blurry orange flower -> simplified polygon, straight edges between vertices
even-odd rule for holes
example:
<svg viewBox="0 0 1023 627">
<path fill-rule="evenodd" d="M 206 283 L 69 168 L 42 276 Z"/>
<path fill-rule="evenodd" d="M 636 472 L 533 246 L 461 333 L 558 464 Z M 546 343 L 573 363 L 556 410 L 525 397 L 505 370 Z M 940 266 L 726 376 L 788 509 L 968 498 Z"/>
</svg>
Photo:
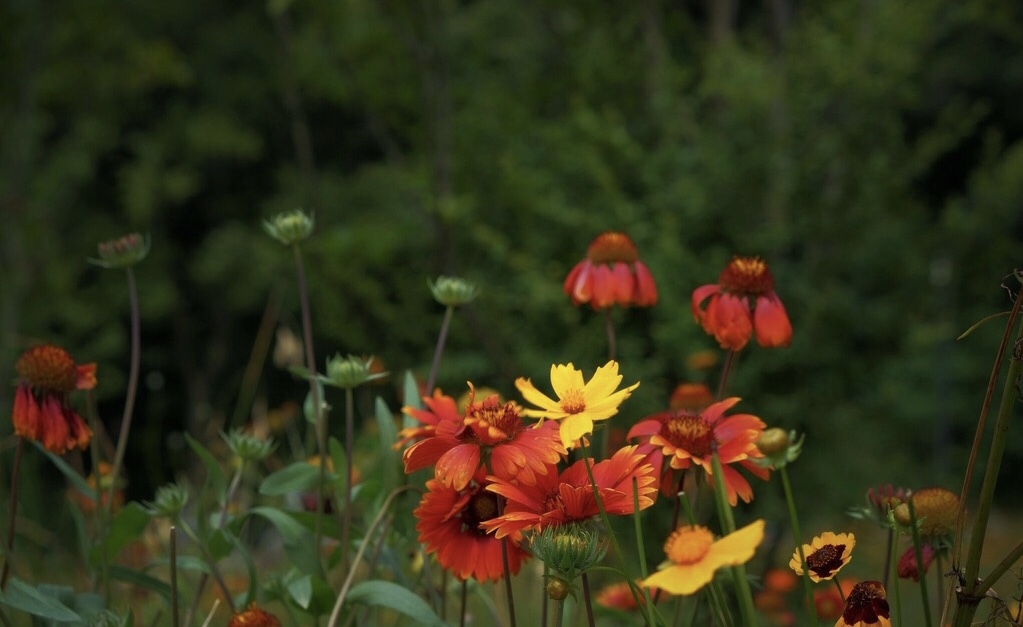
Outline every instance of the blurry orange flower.
<svg viewBox="0 0 1023 627">
<path fill-rule="evenodd" d="M 774 280 L 765 262 L 757 257 L 740 257 L 736 256 L 720 275 L 717 283 L 699 287 L 692 293 L 692 309 L 694 316 L 708 334 L 713 335 L 722 348 L 735 351 L 741 350 L 755 333 L 757 341 L 762 347 L 784 347 L 792 341 L 792 327 L 783 304 L 774 291 Z M 709 299 L 706 308 L 702 304 Z"/>
<path fill-rule="evenodd" d="M 646 307 L 656 304 L 658 296 L 655 283 L 646 265 L 639 260 L 636 246 L 628 236 L 619 232 L 605 232 L 595 238 L 588 248 L 587 257 L 581 261 L 570 271 L 563 284 L 564 291 L 571 297 L 573 304 L 577 305 L 588 302 L 594 310 L 605 309 L 613 305 Z"/>
<path fill-rule="evenodd" d="M 534 483 L 536 474 L 546 474 L 548 465 L 556 464 L 567 451 L 561 446 L 557 424 L 551 423 L 532 428 L 526 424 L 520 414 L 520 407 L 513 402 L 501 403 L 497 395 L 492 395 L 480 402 L 475 402 L 470 398 L 465 417 L 457 421 L 449 419 L 439 420 L 433 437 L 428 437 L 408 448 L 402 455 L 406 474 L 435 464 L 435 478 L 459 491 L 465 487 L 479 468 L 488 460 L 493 473 L 503 479 L 513 479 L 526 484 Z"/>
<path fill-rule="evenodd" d="M 18 385 L 15 396 L 12 418 L 15 433 L 20 436 L 40 442 L 47 450 L 61 455 L 71 448 L 86 449 L 91 439 L 92 432 L 79 415 L 68 406 L 67 397 L 72 391 L 92 389 L 96 384 L 96 364 L 77 365 L 67 351 L 52 345 L 40 345 L 25 351 L 16 362 L 15 369 L 18 375 Z"/>
<path fill-rule="evenodd" d="M 678 528 L 669 536 L 663 548 L 668 558 L 667 566 L 645 579 L 643 585 L 657 587 L 671 594 L 686 595 L 694 593 L 711 581 L 716 570 L 723 567 L 743 564 L 751 559 L 764 536 L 765 520 L 758 520 L 716 541 L 706 527 L 686 525 Z"/>
<path fill-rule="evenodd" d="M 426 482 L 427 491 L 413 514 L 418 520 L 419 542 L 423 544 L 427 553 L 434 553 L 442 566 L 461 580 L 472 577 L 478 581 L 499 580 L 504 574 L 502 558 L 502 540 L 484 531 L 480 524 L 491 520 L 498 514 L 498 497 L 488 490 L 482 469 L 465 489 L 456 489 L 435 479 Z M 509 571 L 514 575 L 529 555 L 520 546 L 522 538 L 521 533 L 513 532 L 507 545 Z"/>
<path fill-rule="evenodd" d="M 682 410 L 664 412 L 650 416 L 634 425 L 628 435 L 629 439 L 639 439 L 640 451 L 646 453 L 661 480 L 661 490 L 664 495 L 674 494 L 676 489 L 671 471 L 686 469 L 695 464 L 704 470 L 708 476 L 712 476 L 712 454 L 716 449 L 721 463 L 729 502 L 734 506 L 739 498 L 748 503 L 754 498 L 750 484 L 731 464 L 737 464 L 765 481 L 769 475 L 769 470 L 756 465 L 751 460 L 764 457 L 755 444 L 766 426 L 760 418 L 751 414 L 734 414 L 726 417 L 724 413 L 740 401 L 737 396 L 712 404 L 700 413 Z"/>
<path fill-rule="evenodd" d="M 277 617 L 259 608 L 253 602 L 246 610 L 236 613 L 230 620 L 227 627 L 281 627 L 281 622 Z"/>
<path fill-rule="evenodd" d="M 851 560 L 851 553 L 855 545 L 855 536 L 851 533 L 836 534 L 832 532 L 824 532 L 819 536 L 815 536 L 810 544 L 803 544 L 802 549 L 809 573 L 810 579 L 815 582 L 825 581 L 833 578 L 843 566 Z M 803 570 L 798 548 L 794 552 L 789 564 L 790 568 L 798 575 L 803 575 Z"/>
<path fill-rule="evenodd" d="M 530 380 L 522 377 L 516 380 L 515 384 L 525 400 L 542 409 L 527 409 L 522 412 L 527 416 L 560 421 L 560 435 L 563 446 L 567 449 L 575 448 L 579 440 L 593 431 L 595 421 L 608 419 L 618 413 L 618 407 L 639 386 L 638 382 L 621 390 L 616 391 L 623 378 L 619 373 L 617 362 L 612 360 L 597 369 L 591 379 L 584 383 L 582 373 L 571 364 L 552 365 L 550 375 L 551 385 L 559 400 L 554 400 L 537 390 Z"/>
<path fill-rule="evenodd" d="M 834 627 L 891 627 L 889 603 L 887 602 L 885 590 L 881 583 L 876 580 L 856 583 L 847 597 L 844 611 Z"/>
<path fill-rule="evenodd" d="M 587 520 L 600 514 L 584 463 L 589 461 L 595 483 L 607 514 L 626 515 L 634 512 L 632 481 L 636 478 L 639 508 L 644 509 L 653 504 L 653 497 L 656 493 L 656 479 L 652 468 L 643 455 L 637 452 L 635 445 L 618 450 L 610 459 L 595 463 L 591 460 L 579 460 L 559 474 L 554 466 L 549 469 L 546 475 L 539 475 L 535 484 L 527 485 L 512 479 L 487 477 L 493 481 L 487 489 L 506 498 L 504 514 L 481 524 L 483 528 L 501 538 L 510 534 L 533 529 L 540 531 L 548 527 Z"/>
</svg>

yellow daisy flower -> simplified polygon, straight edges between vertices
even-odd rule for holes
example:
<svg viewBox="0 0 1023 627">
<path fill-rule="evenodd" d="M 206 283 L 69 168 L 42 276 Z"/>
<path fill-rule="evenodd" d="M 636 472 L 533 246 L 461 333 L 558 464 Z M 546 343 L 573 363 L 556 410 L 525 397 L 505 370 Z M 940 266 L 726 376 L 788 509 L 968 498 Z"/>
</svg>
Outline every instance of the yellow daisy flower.
<svg viewBox="0 0 1023 627">
<path fill-rule="evenodd" d="M 541 409 L 523 410 L 526 416 L 560 421 L 560 436 L 566 449 L 572 449 L 578 440 L 593 431 L 595 421 L 604 420 L 616 414 L 621 403 L 639 386 L 638 382 L 626 388 L 616 391 L 623 378 L 618 372 L 618 363 L 612 360 L 596 370 L 589 382 L 584 382 L 582 372 L 576 369 L 572 363 L 561 365 L 551 365 L 551 385 L 559 400 L 554 400 L 537 390 L 529 379 L 521 377 L 516 380 L 516 386 L 525 400 Z"/>
<path fill-rule="evenodd" d="M 674 595 L 688 595 L 696 592 L 712 580 L 715 572 L 722 567 L 744 564 L 751 559 L 764 536 L 765 520 L 758 520 L 716 541 L 708 528 L 700 526 L 682 526 L 675 530 L 665 542 L 664 549 L 668 558 L 666 567 L 646 578 L 641 584 L 647 587 L 656 587 Z"/>
<path fill-rule="evenodd" d="M 815 583 L 832 579 L 842 567 L 850 561 L 852 549 L 855 545 L 855 536 L 851 533 L 836 534 L 832 532 L 825 532 L 819 536 L 814 537 L 811 544 L 803 544 L 802 549 L 809 572 L 810 579 Z M 789 565 L 791 569 L 801 576 L 803 572 L 798 547 L 794 552 Z"/>
</svg>

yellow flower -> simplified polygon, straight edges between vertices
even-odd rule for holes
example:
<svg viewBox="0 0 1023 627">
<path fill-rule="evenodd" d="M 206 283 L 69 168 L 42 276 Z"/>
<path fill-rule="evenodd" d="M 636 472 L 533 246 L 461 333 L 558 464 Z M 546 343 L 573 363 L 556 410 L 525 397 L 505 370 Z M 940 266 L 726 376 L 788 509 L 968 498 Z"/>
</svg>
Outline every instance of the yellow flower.
<svg viewBox="0 0 1023 627">
<path fill-rule="evenodd" d="M 705 526 L 682 526 L 670 535 L 664 546 L 668 565 L 644 580 L 641 585 L 648 587 L 656 587 L 671 594 L 686 595 L 696 592 L 713 579 L 715 571 L 722 567 L 743 564 L 751 559 L 757 547 L 763 541 L 765 524 L 764 520 L 758 520 L 716 541 Z"/>
<path fill-rule="evenodd" d="M 819 536 L 814 537 L 811 544 L 803 544 L 802 548 L 811 579 L 814 583 L 832 579 L 842 567 L 850 561 L 852 549 L 855 545 L 855 536 L 851 533 L 836 534 L 832 532 L 825 532 Z M 798 548 L 794 552 L 789 564 L 790 568 L 799 575 L 804 574 Z"/>
<path fill-rule="evenodd" d="M 551 383 L 558 400 L 553 400 L 536 389 L 529 379 L 519 377 L 515 385 L 526 400 L 541 409 L 523 411 L 525 415 L 542 419 L 560 420 L 560 436 L 566 449 L 572 449 L 578 440 L 593 431 L 594 421 L 606 419 L 616 414 L 619 406 L 638 386 L 638 382 L 626 388 L 616 391 L 622 380 L 622 376 L 618 374 L 618 363 L 613 360 L 598 368 L 591 379 L 584 383 L 582 373 L 570 363 L 566 365 L 551 365 Z"/>
</svg>

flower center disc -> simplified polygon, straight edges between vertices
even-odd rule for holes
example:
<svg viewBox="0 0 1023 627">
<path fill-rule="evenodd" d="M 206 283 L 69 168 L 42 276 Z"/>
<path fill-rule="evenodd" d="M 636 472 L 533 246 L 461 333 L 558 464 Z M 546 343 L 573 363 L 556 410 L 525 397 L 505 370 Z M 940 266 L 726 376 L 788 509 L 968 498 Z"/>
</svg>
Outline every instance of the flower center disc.
<svg viewBox="0 0 1023 627">
<path fill-rule="evenodd" d="M 66 394 L 75 390 L 77 374 L 74 362 L 70 355 L 62 349 L 51 345 L 43 345 L 31 349 L 23 354 L 16 363 L 15 368 L 19 376 L 27 382 L 32 388 L 57 393 Z"/>
<path fill-rule="evenodd" d="M 586 406 L 584 395 L 580 389 L 569 389 L 561 400 L 560 405 L 563 411 L 569 414 L 578 414 L 585 410 Z"/>
<path fill-rule="evenodd" d="M 675 564 L 684 565 L 697 563 L 707 554 L 713 542 L 713 535 L 707 528 L 700 526 L 682 526 L 671 534 L 665 544 L 664 550 L 668 558 Z"/>
<path fill-rule="evenodd" d="M 598 236 L 590 245 L 587 252 L 587 258 L 593 263 L 611 263 L 620 262 L 631 263 L 637 261 L 638 253 L 636 246 L 628 236 L 619 232 L 607 232 Z"/>
<path fill-rule="evenodd" d="M 668 421 L 662 434 L 673 445 L 688 452 L 692 456 L 700 457 L 708 455 L 712 452 L 712 444 L 714 440 L 713 429 L 703 421 L 702 417 L 686 413 L 678 413 Z"/>
<path fill-rule="evenodd" d="M 735 257 L 722 272 L 719 278 L 719 284 L 727 292 L 740 295 L 759 295 L 771 292 L 774 288 L 774 280 L 764 261 L 758 257 Z"/>
</svg>

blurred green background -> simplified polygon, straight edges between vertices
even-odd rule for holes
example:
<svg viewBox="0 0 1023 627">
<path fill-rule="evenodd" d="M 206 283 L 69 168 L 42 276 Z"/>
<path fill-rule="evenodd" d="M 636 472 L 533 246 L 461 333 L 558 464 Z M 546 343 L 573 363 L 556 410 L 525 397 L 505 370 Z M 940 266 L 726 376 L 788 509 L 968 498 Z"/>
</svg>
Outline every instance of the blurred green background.
<svg viewBox="0 0 1023 627">
<path fill-rule="evenodd" d="M 978 319 L 1010 306 L 1002 281 L 1018 265 L 1023 222 L 1023 4 L 1007 0 L 674 1 L 436 0 L 271 0 L 267 3 L 9 0 L 0 7 L 0 378 L 10 383 L 19 351 L 39 341 L 59 342 L 81 361 L 98 361 L 100 414 L 111 434 L 119 427 L 128 359 L 127 297 L 123 275 L 86 264 L 99 242 L 133 231 L 152 234 L 152 255 L 137 268 L 143 320 L 142 385 L 128 460 L 131 498 L 151 498 L 152 489 L 187 468 L 182 432 L 203 435 L 302 397 L 304 386 L 266 361 L 252 402 L 238 394 L 263 316 L 300 333 L 293 259 L 261 230 L 263 218 L 297 206 L 316 214 L 317 231 L 305 248 L 319 363 L 335 352 L 377 355 L 394 374 L 410 369 L 425 379 L 443 309 L 430 298 L 426 281 L 440 274 L 463 275 L 479 283 L 482 296 L 455 317 L 439 384 L 457 396 L 467 380 L 513 394 L 516 375 L 544 382 L 551 364 L 571 361 L 588 372 L 607 359 L 602 315 L 571 305 L 560 284 L 595 235 L 610 228 L 630 233 L 659 284 L 656 308 L 615 312 L 624 382 L 643 381 L 616 421 L 622 428 L 665 405 L 675 383 L 718 377 L 690 366 L 686 357 L 717 346 L 693 321 L 689 301 L 693 287 L 713 282 L 733 253 L 766 257 L 796 330 L 790 349 L 745 349 L 729 391 L 768 423 L 806 432 L 806 453 L 792 472 L 809 517 L 836 520 L 875 483 L 958 488 L 1001 326 L 993 323 L 961 342 L 955 338 Z M 1007 505 L 1021 505 L 1023 435 L 1013 432 L 999 497 Z M 0 433 L 9 434 L 13 385 L 0 386 Z M 776 484 L 758 491 L 755 507 L 781 515 Z M 395 383 L 382 389 L 392 407 L 399 406 Z"/>
</svg>

